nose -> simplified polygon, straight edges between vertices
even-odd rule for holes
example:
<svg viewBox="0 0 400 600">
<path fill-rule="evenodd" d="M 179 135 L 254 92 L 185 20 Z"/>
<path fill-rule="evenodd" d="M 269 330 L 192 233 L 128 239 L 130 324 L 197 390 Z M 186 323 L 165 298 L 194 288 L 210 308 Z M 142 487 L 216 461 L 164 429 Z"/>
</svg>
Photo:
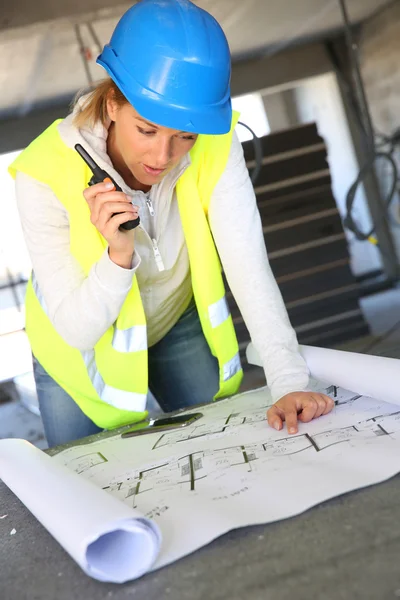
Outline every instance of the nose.
<svg viewBox="0 0 400 600">
<path fill-rule="evenodd" d="M 173 140 L 169 137 L 161 137 L 161 139 L 158 139 L 155 144 L 153 150 L 153 163 L 151 166 L 154 168 L 162 169 L 167 167 L 172 157 L 173 150 L 172 145 Z"/>
</svg>

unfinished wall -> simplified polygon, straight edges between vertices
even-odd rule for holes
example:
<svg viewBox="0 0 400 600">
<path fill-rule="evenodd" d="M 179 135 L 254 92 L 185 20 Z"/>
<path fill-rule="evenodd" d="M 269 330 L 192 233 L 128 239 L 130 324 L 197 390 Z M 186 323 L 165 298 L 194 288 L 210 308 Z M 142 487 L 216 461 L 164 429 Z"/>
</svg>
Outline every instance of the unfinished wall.
<svg viewBox="0 0 400 600">
<path fill-rule="evenodd" d="M 400 2 L 396 0 L 377 16 L 366 23 L 362 28 L 360 42 L 360 57 L 362 68 L 362 73 L 370 106 L 371 113 L 375 127 L 383 133 L 389 133 L 400 126 Z"/>
<path fill-rule="evenodd" d="M 400 2 L 396 0 L 375 17 L 365 23 L 361 31 L 359 42 L 361 68 L 372 119 L 376 133 L 391 135 L 396 129 L 400 128 Z M 400 211 L 399 194 L 392 203 L 390 222 L 392 234 L 398 257 L 400 257 Z M 387 194 L 392 182 L 392 173 L 388 163 L 379 163 L 377 171 L 383 193 Z M 400 174 L 400 147 L 398 147 L 394 155 Z"/>
<path fill-rule="evenodd" d="M 271 132 L 275 132 L 295 126 L 299 123 L 297 112 L 296 100 L 295 100 L 292 88 L 274 93 L 265 93 L 262 97 L 265 109 L 268 119 L 269 126 Z"/>
<path fill-rule="evenodd" d="M 342 217 L 346 214 L 346 198 L 348 190 L 355 179 L 359 168 L 352 142 L 336 78 L 332 72 L 306 81 L 299 86 L 295 88 L 294 92 L 297 103 L 297 110 L 300 123 L 316 122 L 319 133 L 327 144 L 328 158 L 332 179 L 332 188 L 337 205 Z M 379 253 L 374 246 L 358 241 L 352 233 L 346 230 L 353 274 L 359 275 L 381 266 Z M 360 226 L 367 231 L 371 227 L 371 222 L 363 188 L 360 189 L 354 211 L 354 216 Z"/>
</svg>

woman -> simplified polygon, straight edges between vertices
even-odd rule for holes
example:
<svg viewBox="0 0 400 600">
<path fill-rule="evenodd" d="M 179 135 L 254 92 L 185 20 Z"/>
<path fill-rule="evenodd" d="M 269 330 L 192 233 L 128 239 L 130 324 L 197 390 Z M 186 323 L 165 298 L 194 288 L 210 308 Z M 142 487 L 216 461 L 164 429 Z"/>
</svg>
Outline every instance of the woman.
<svg viewBox="0 0 400 600">
<path fill-rule="evenodd" d="M 63 443 L 95 432 L 138 421 L 144 418 L 148 386 L 164 410 L 168 411 L 236 393 L 242 377 L 237 341 L 225 297 L 219 259 L 254 343 L 261 356 L 275 405 L 268 411 L 269 424 L 280 430 L 285 419 L 290 433 L 297 432 L 297 414 L 305 422 L 330 411 L 334 403 L 327 396 L 303 391 L 308 385 L 308 373 L 268 263 L 258 211 L 239 141 L 233 130 L 238 116 L 232 113 L 230 97 L 230 57 L 227 41 L 219 25 L 210 15 L 187 0 L 143 0 L 125 13 L 97 61 L 110 76 L 79 101 L 71 115 L 47 128 L 15 161 L 9 170 L 16 178 L 17 202 L 34 271 L 26 297 L 27 329 L 34 357 L 34 372 L 46 435 L 50 445 Z M 117 191 L 111 182 L 87 186 L 91 173 L 74 149 L 78 142 L 123 190 Z M 129 231 L 119 226 L 140 216 L 141 225 Z"/>
</svg>

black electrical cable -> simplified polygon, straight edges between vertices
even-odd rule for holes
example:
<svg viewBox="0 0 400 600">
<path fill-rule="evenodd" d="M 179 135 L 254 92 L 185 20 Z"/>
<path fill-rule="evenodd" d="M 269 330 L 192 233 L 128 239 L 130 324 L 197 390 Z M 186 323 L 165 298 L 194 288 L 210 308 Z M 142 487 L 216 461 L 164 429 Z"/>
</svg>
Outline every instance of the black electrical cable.
<svg viewBox="0 0 400 600">
<path fill-rule="evenodd" d="M 360 170 L 346 197 L 346 215 L 343 220 L 343 226 L 353 232 L 356 238 L 361 241 L 368 241 L 378 247 L 380 251 L 387 259 L 392 260 L 382 249 L 377 239 L 374 235 L 377 224 L 368 232 L 362 232 L 351 215 L 358 187 L 370 173 L 375 173 L 375 163 L 380 159 L 388 162 L 391 168 L 391 184 L 389 192 L 383 200 L 386 215 L 382 214 L 382 220 L 386 221 L 390 206 L 396 194 L 398 179 L 398 171 L 396 163 L 392 155 L 396 144 L 400 141 L 399 130 L 395 131 L 391 137 L 375 133 L 370 114 L 357 54 L 357 46 L 353 39 L 352 30 L 347 10 L 346 0 L 338 0 L 341 10 L 344 23 L 345 35 L 354 84 L 354 89 L 344 75 L 333 45 L 327 43 L 326 47 L 336 72 L 340 78 L 351 103 L 365 141 L 368 158 Z M 391 142 L 391 148 L 386 152 L 382 151 L 383 147 Z M 377 142 L 378 135 L 382 141 Z"/>
<path fill-rule="evenodd" d="M 260 140 L 253 130 L 246 124 L 238 120 L 238 124 L 242 125 L 248 130 L 249 130 L 253 137 L 252 141 L 253 141 L 255 161 L 255 166 L 250 175 L 251 180 L 253 185 L 254 186 L 261 170 L 262 166 L 262 161 L 263 157 L 262 152 L 262 148 Z"/>
<path fill-rule="evenodd" d="M 359 172 L 359 174 L 349 190 L 346 197 L 346 215 L 343 220 L 344 227 L 353 232 L 358 240 L 363 241 L 368 241 L 378 246 L 380 252 L 388 258 L 389 258 L 379 245 L 373 236 L 375 228 L 365 233 L 358 228 L 352 216 L 352 211 L 358 187 L 369 173 L 378 158 L 382 158 L 390 164 L 392 171 L 392 180 L 391 189 L 384 203 L 388 209 L 395 196 L 398 178 L 398 169 L 392 155 L 397 144 L 400 144 L 400 127 L 389 137 L 382 133 L 375 133 L 375 139 L 380 137 L 380 140 L 375 142 L 375 148 L 378 150 Z M 349 102 L 352 107 L 359 129 L 362 135 L 367 136 L 363 120 L 358 109 L 358 103 L 352 88 L 343 71 L 343 67 L 334 46 L 331 42 L 326 42 L 325 48 L 330 58 L 336 74 L 342 84 L 342 88 L 347 97 Z M 389 145 L 390 149 L 385 152 L 382 150 Z"/>
<path fill-rule="evenodd" d="M 389 192 L 384 200 L 385 207 L 388 210 L 396 193 L 398 177 L 398 171 L 396 163 L 394 159 L 390 153 L 375 151 L 373 155 L 364 165 L 360 170 L 358 175 L 348 192 L 346 198 L 346 209 L 347 213 L 343 220 L 343 223 L 346 228 L 352 231 L 357 239 L 361 241 L 371 241 L 375 243 L 372 238 L 375 231 L 375 226 L 368 232 L 361 231 L 352 217 L 352 210 L 357 190 L 359 186 L 364 180 L 374 166 L 377 160 L 382 159 L 388 161 L 392 170 L 391 186 Z"/>
</svg>

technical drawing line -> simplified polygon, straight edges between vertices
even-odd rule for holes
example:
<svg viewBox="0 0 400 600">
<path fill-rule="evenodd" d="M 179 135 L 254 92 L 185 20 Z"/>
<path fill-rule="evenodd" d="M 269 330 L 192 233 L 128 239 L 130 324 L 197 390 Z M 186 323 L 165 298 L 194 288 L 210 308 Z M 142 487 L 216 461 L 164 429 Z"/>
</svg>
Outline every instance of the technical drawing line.
<svg viewBox="0 0 400 600">
<path fill-rule="evenodd" d="M 316 442 L 309 434 L 305 434 L 305 436 L 317 452 L 321 452 L 319 451 L 321 450 Z"/>
<path fill-rule="evenodd" d="M 190 487 L 191 491 L 194 491 L 195 487 L 195 476 L 193 462 L 193 455 L 191 454 L 189 455 L 190 475 Z"/>
</svg>

